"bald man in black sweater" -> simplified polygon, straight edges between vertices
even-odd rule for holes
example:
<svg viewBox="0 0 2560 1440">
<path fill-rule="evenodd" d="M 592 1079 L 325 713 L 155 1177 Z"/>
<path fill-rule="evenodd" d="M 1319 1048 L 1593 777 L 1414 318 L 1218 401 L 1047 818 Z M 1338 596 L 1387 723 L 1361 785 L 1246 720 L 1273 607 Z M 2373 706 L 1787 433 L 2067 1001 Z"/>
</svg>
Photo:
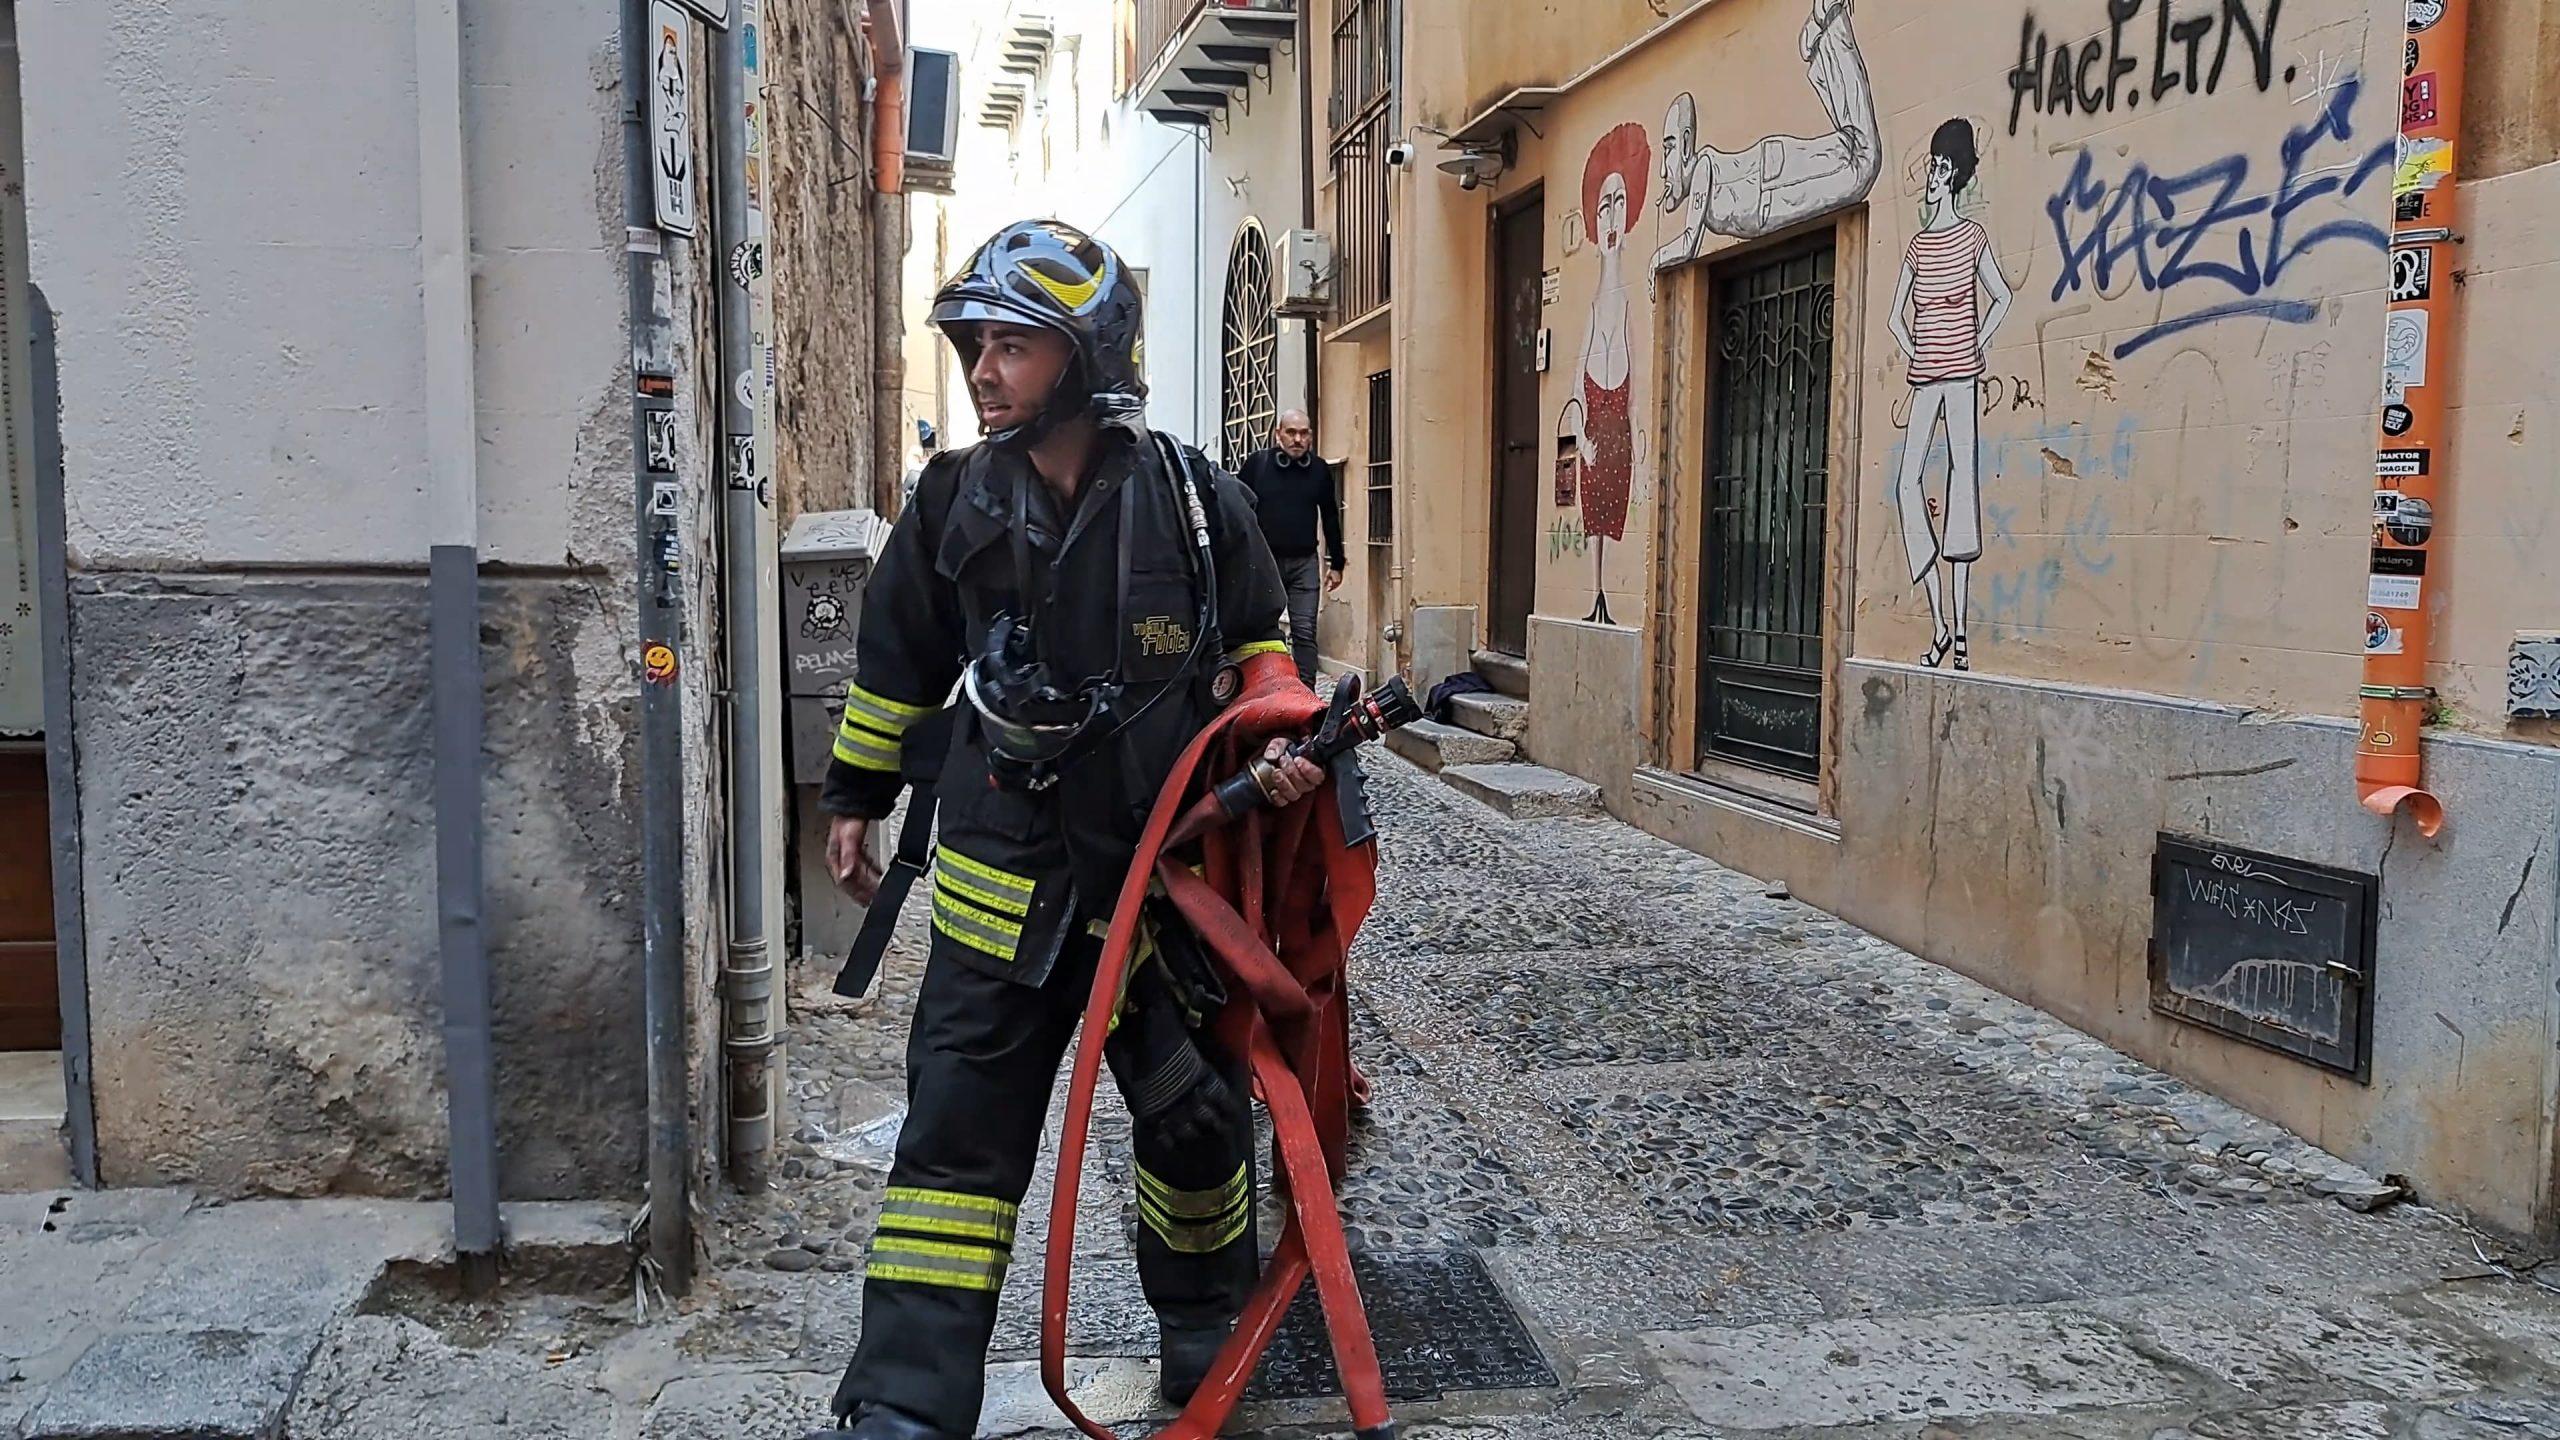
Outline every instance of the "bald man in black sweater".
<svg viewBox="0 0 2560 1440">
<path fill-rule="evenodd" d="M 1271 551 L 1279 563 L 1287 592 L 1289 631 L 1294 656 L 1301 678 L 1312 687 L 1317 677 L 1317 614 L 1321 595 L 1340 587 L 1345 569 L 1341 511 L 1333 466 L 1315 455 L 1312 422 L 1302 410 L 1282 411 L 1275 425 L 1274 444 L 1247 457 L 1238 474 L 1256 498 L 1258 519 Z M 1320 578 L 1317 558 L 1319 526 L 1324 546 L 1324 567 Z"/>
</svg>

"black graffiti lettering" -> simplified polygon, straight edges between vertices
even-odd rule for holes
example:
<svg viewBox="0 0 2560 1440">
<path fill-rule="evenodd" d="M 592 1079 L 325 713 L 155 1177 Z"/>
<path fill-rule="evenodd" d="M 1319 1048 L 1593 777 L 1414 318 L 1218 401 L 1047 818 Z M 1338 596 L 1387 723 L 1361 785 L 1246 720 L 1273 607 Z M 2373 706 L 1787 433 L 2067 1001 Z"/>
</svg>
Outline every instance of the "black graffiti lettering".
<svg viewBox="0 0 2560 1440">
<path fill-rule="evenodd" d="M 2246 73 L 2262 93 L 2274 85 L 2281 0 L 2207 0 L 2207 12 L 2178 17 L 2179 0 L 2099 0 L 2104 24 L 2096 35 L 2077 22 L 2052 30 L 2031 10 L 2022 19 L 2017 56 L 2007 76 L 2011 93 L 2010 134 L 2016 134 L 2030 106 L 2044 115 L 2110 114 L 2183 91 L 2190 95 L 2217 93 L 2227 75 Z M 2149 80 L 2144 81 L 2140 17 L 2147 6 L 2152 13 Z M 2234 51 L 2242 52 L 2243 66 L 2233 66 Z"/>
<path fill-rule="evenodd" d="M 2202 39 L 2212 30 L 2213 22 L 2210 17 L 2195 17 L 2175 24 L 2171 28 L 2172 39 L 2186 46 L 2186 59 L 2183 73 L 2186 92 L 2192 95 L 2198 93 L 2202 86 L 2200 65 Z"/>
<path fill-rule="evenodd" d="M 2236 32 L 2244 36 L 2250 52 L 2256 87 L 2261 93 L 2269 89 L 2273 78 L 2273 36 L 2282 0 L 2268 0 L 2263 27 L 2250 15 L 2247 0 L 2224 0 L 2223 19 L 2217 51 L 2207 84 L 2208 91 L 2218 89 Z"/>
<path fill-rule="evenodd" d="M 2107 87 L 2107 108 L 2111 112 L 2117 108 L 2122 82 L 2139 68 L 2137 60 L 2125 52 L 2124 39 L 2126 27 L 2139 13 L 2145 0 L 2108 0 L 2109 33 L 2107 39 L 2108 70 Z M 2138 97 L 2140 88 L 2137 84 L 2134 93 Z"/>
<path fill-rule="evenodd" d="M 2081 109 L 2089 114 L 2097 114 L 2108 105 L 2110 96 L 2104 89 L 2093 91 L 2090 87 L 2091 72 L 2104 55 L 2101 41 L 2093 38 L 2084 45 L 2077 63 L 2074 78 L 2074 90 Z"/>
<path fill-rule="evenodd" d="M 2030 98 L 2036 99 L 2039 113 L 2043 110 L 2041 95 L 2048 41 L 2040 32 L 2036 18 L 2031 13 L 2023 18 L 2019 60 L 2008 76 L 2013 96 L 2008 132 L 2014 136 L 2018 131 L 2023 109 Z"/>
<path fill-rule="evenodd" d="M 2073 110 L 2072 65 L 2073 53 L 2071 47 L 2067 44 L 2054 47 L 2045 109 L 2050 114 L 2068 114 Z"/>
</svg>

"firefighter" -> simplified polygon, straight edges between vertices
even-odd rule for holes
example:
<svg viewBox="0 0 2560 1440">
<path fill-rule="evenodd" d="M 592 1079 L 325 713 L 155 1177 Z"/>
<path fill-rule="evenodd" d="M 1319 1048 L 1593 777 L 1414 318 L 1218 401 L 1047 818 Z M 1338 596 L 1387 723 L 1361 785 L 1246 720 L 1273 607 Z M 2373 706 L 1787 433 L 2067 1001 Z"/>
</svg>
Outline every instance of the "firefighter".
<svg viewBox="0 0 2560 1440">
<path fill-rule="evenodd" d="M 967 1440 L 982 1407 L 984 1362 L 1048 1103 L 1144 822 L 1182 749 L 1241 683 L 1289 675 L 1280 577 L 1242 485 L 1144 424 L 1140 293 L 1113 250 L 1066 225 L 1042 220 L 1000 230 L 938 295 L 930 319 L 964 361 L 985 440 L 930 460 L 865 592 L 857 661 L 823 797 L 831 872 L 868 904 L 883 879 L 869 837 L 909 781 L 932 776 L 940 815 L 931 871 L 932 942 L 908 1041 L 909 1105 L 867 1265 L 861 1338 L 833 1402 L 836 1421 L 862 1440 Z M 1205 1028 L 1223 998 L 1204 952 L 1169 913 L 1150 907 L 1145 945 L 1105 1052 L 1133 1117 L 1139 1272 L 1160 1329 L 1164 1398 L 1179 1405 L 1199 1386 L 1256 1279 L 1253 1141 L 1245 1073 Z M 1291 804 L 1318 789 L 1324 772 L 1273 744 L 1275 798 Z M 911 812 L 901 858 L 924 849 Z"/>
</svg>

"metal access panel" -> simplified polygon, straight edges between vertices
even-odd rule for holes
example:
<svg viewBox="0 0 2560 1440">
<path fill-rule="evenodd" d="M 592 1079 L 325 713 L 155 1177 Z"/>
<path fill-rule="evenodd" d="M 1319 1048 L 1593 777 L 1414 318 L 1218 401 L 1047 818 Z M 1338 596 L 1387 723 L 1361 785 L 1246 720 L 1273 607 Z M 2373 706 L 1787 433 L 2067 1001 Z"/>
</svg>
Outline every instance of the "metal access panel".
<svg viewBox="0 0 2560 1440">
<path fill-rule="evenodd" d="M 2154 924 L 2148 959 L 2153 1010 L 2369 1083 L 2379 877 L 2163 832 L 2157 837 L 2153 867 Z"/>
<path fill-rule="evenodd" d="M 1388 1399 L 1397 1402 L 1429 1401 L 1451 1392 L 1555 1388 L 1559 1380 L 1475 1251 L 1454 1249 L 1440 1252 L 1353 1255 L 1353 1268 L 1370 1323 Z M 1258 1367 L 1246 1399 L 1261 1401 L 1329 1398 L 1342 1393 L 1313 1280 L 1306 1282 Z"/>
</svg>

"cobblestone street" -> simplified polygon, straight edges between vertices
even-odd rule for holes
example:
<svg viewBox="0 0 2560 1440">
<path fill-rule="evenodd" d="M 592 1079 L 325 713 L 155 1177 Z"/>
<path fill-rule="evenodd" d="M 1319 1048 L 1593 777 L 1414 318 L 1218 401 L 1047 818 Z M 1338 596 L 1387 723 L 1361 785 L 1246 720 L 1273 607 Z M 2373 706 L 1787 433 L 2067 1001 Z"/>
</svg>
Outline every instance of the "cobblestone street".
<svg viewBox="0 0 2560 1440">
<path fill-rule="evenodd" d="M 1610 821 L 1506 821 L 1383 756 L 1373 786 L 1386 844 L 1383 896 L 1357 958 L 1361 1053 L 1379 1087 L 1343 1203 L 1370 1272 L 1380 1322 L 1407 1435 L 1424 1437 L 1984 1436 L 2117 1440 L 2560 1436 L 2560 1295 L 2465 1229 L 2318 1151 L 2018 1006 L 1711 864 Z M 862 1246 L 896 1116 L 912 944 L 877 1009 L 801 1008 L 792 1043 L 800 1127 L 774 1192 L 718 1214 L 717 1267 L 694 1302 L 634 1327 L 630 1301 L 563 1295 L 484 1312 L 428 1300 L 342 1321 L 300 1387 L 289 1433 L 304 1440 L 431 1433 L 784 1437 L 815 1421 L 857 1333 Z M 1149 1411 L 1151 1329 L 1127 1255 L 1126 1148 L 1108 1119 L 1089 1186 L 1073 1343 L 1080 1389 L 1098 1416 L 1128 1423 Z M 1043 1434 L 1058 1424 L 1034 1378 L 1037 1233 L 1017 1251 L 984 1435 Z M 1327 1433 L 1322 1405 L 1274 1400 L 1247 1416 L 1264 1433 Z M 1298 1355 L 1265 1369 L 1266 1384 L 1308 1377 Z M 1026 1229 L 1045 1229 L 1046 1178 L 1025 1207 Z"/>
</svg>

